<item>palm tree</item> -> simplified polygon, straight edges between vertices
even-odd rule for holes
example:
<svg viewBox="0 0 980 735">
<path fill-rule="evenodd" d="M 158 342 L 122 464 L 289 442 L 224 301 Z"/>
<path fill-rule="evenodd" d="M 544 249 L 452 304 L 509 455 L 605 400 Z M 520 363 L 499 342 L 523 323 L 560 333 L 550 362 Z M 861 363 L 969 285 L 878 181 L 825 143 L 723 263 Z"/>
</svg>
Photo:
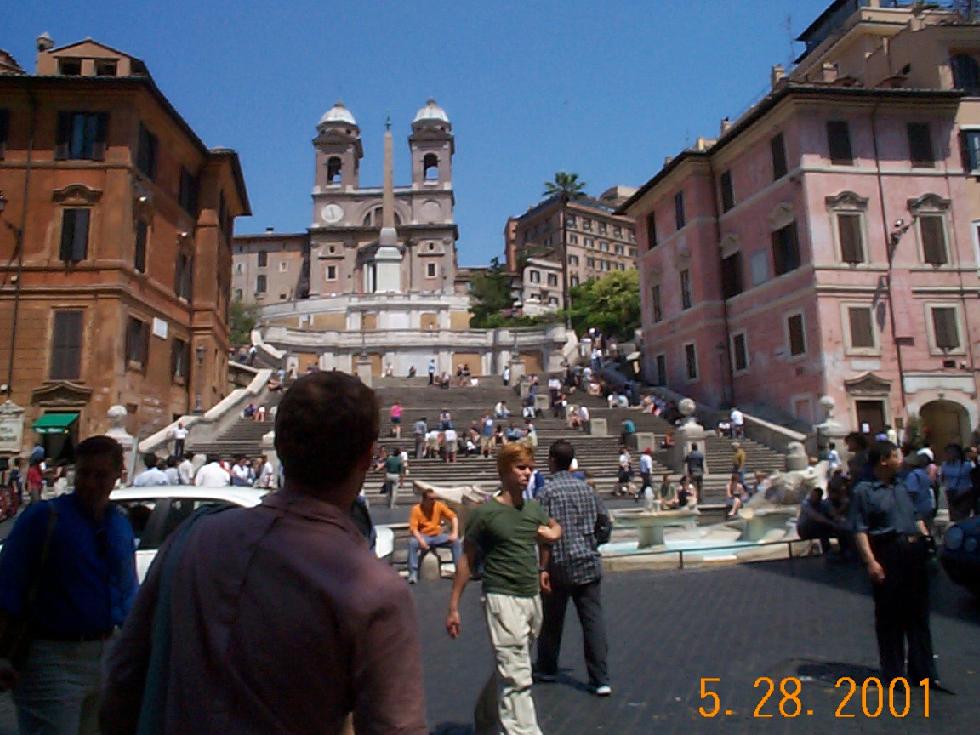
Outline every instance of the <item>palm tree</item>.
<svg viewBox="0 0 980 735">
<path fill-rule="evenodd" d="M 577 199 L 583 196 L 586 183 L 580 179 L 578 173 L 571 173 L 563 171 L 559 171 L 555 173 L 553 181 L 546 181 L 544 184 L 543 196 L 563 195 L 567 201 Z"/>
</svg>

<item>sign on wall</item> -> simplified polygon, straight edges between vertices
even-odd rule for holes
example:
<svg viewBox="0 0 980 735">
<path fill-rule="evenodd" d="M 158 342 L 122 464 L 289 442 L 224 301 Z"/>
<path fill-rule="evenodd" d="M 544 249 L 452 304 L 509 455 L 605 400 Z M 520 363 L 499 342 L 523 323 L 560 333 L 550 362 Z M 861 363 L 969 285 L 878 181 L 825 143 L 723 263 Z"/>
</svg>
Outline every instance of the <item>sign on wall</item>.
<svg viewBox="0 0 980 735">
<path fill-rule="evenodd" d="M 24 409 L 8 400 L 0 406 L 0 453 L 7 453 L 16 454 L 20 452 L 23 439 L 24 417 Z"/>
</svg>

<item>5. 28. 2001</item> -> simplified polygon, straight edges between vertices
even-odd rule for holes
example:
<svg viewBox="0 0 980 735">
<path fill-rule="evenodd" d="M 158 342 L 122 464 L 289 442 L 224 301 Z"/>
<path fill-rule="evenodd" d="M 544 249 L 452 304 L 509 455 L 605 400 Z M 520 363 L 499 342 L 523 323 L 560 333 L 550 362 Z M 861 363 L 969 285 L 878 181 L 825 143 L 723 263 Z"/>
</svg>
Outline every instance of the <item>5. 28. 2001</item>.
<svg viewBox="0 0 980 735">
<path fill-rule="evenodd" d="M 904 718 L 910 715 L 913 709 L 913 689 L 907 679 L 900 677 L 884 683 L 878 677 L 868 677 L 859 684 L 854 678 L 845 676 L 838 679 L 834 686 L 843 695 L 834 712 L 834 718 L 856 718 L 859 714 L 870 719 L 886 716 Z M 753 687 L 762 691 L 752 714 L 753 718 L 793 718 L 813 715 L 815 710 L 804 706 L 802 698 L 803 688 L 802 681 L 796 677 L 785 677 L 776 681 L 769 677 L 756 678 Z M 699 714 L 706 718 L 735 715 L 734 709 L 723 708 L 720 695 L 711 688 L 722 679 L 717 677 L 700 677 L 700 693 L 702 704 L 698 709 Z M 924 679 L 917 684 L 923 690 L 922 717 L 930 718 L 930 680 Z"/>
</svg>

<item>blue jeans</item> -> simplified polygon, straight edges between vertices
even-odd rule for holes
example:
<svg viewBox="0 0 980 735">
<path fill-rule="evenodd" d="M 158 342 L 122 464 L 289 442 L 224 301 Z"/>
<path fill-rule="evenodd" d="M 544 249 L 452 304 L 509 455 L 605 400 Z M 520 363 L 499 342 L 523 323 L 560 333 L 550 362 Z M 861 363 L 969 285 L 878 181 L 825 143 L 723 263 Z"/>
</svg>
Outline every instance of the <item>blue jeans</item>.
<svg viewBox="0 0 980 735">
<path fill-rule="evenodd" d="M 97 735 L 101 676 L 100 662 L 106 642 L 65 642 L 33 640 L 19 681 L 13 692 L 18 718 L 19 732 L 23 735 Z"/>
<path fill-rule="evenodd" d="M 444 533 L 433 536 L 422 535 L 430 550 L 441 547 L 447 547 L 451 549 L 453 563 L 457 566 L 461 553 L 462 545 L 459 539 L 450 542 L 448 534 Z M 418 541 L 414 535 L 409 538 L 408 555 L 408 567 L 410 575 L 417 576 L 419 567 L 420 554 L 421 548 Z"/>
</svg>

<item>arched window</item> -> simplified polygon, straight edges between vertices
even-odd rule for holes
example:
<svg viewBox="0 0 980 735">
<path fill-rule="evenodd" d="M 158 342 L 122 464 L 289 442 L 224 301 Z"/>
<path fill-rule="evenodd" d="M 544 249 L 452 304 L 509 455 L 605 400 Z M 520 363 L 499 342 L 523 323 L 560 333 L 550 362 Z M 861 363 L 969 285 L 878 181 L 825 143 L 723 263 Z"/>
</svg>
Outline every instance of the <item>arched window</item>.
<svg viewBox="0 0 980 735">
<path fill-rule="evenodd" d="M 423 164 L 423 173 L 425 181 L 435 181 L 439 179 L 439 164 L 438 157 L 432 153 L 424 155 Z"/>
<path fill-rule="evenodd" d="M 365 226 L 381 227 L 383 222 L 383 208 L 379 206 L 371 210 L 364 216 L 362 224 Z M 401 226 L 402 222 L 399 214 L 395 211 L 394 216 L 395 226 Z"/>
<path fill-rule="evenodd" d="M 327 181 L 331 184 L 337 184 L 341 183 L 342 162 L 340 158 L 336 156 L 328 158 L 327 165 Z"/>
</svg>

